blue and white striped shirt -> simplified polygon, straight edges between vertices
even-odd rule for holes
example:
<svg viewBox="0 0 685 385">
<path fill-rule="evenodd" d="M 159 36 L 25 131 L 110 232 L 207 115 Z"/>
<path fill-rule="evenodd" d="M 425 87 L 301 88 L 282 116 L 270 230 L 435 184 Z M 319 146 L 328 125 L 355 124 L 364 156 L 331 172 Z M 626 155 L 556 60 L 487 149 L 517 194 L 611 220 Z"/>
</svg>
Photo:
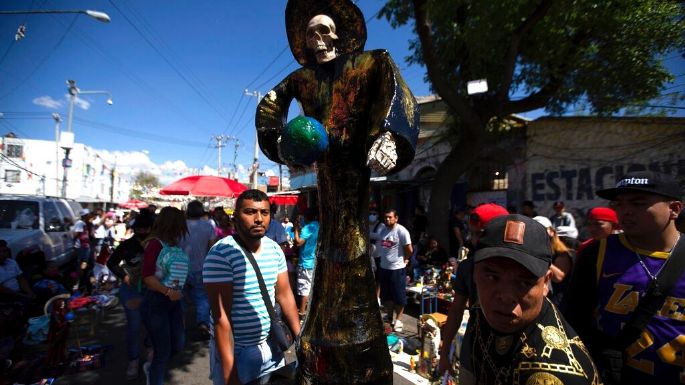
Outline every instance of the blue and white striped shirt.
<svg viewBox="0 0 685 385">
<path fill-rule="evenodd" d="M 257 278 L 252 266 L 240 247 L 230 235 L 217 242 L 210 250 L 204 262 L 203 269 L 203 283 L 224 283 L 233 285 L 233 293 L 231 315 L 234 343 L 239 346 L 247 346 L 256 345 L 266 340 L 270 327 L 270 318 L 262 297 Z M 286 261 L 282 250 L 278 244 L 264 236 L 261 240 L 261 249 L 259 254 L 254 254 L 272 302 L 275 303 L 275 286 L 278 274 L 287 271 Z"/>
</svg>

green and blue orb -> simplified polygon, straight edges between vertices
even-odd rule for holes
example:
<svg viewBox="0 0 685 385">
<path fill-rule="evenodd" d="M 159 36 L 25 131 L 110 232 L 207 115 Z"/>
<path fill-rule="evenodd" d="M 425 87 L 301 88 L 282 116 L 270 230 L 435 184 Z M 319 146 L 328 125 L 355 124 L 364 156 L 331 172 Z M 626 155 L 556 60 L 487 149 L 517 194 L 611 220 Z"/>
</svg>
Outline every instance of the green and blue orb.
<svg viewBox="0 0 685 385">
<path fill-rule="evenodd" d="M 282 133 L 279 143 L 279 154 L 280 158 L 287 162 L 302 166 L 308 166 L 317 161 L 328 148 L 329 142 L 327 133 L 323 125 L 314 118 L 303 116 L 298 116 L 287 123 Z"/>
</svg>

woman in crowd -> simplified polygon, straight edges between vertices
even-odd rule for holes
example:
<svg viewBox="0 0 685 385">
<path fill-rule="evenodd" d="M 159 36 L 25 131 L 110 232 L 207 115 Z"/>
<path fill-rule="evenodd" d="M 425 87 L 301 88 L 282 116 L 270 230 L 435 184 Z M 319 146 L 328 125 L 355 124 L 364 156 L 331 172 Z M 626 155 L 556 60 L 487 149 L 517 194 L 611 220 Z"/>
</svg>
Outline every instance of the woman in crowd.
<svg viewBox="0 0 685 385">
<path fill-rule="evenodd" d="M 555 305 L 559 306 L 568 287 L 570 281 L 571 273 L 573 266 L 573 259 L 572 252 L 559 237 L 551 222 L 548 218 L 541 216 L 537 216 L 532 219 L 546 227 L 549 236 L 552 250 L 552 264 L 550 268 L 552 271 L 552 282 L 549 297 Z"/>
<path fill-rule="evenodd" d="M 144 294 L 143 313 L 144 321 L 153 345 L 153 357 L 150 365 L 143 365 L 150 385 L 163 385 L 167 363 L 171 356 L 181 350 L 185 342 L 185 334 L 183 322 L 182 290 L 188 274 L 188 266 L 189 262 L 187 254 L 178 246 L 179 242 L 188 232 L 186 221 L 182 211 L 172 207 L 164 207 L 157 216 L 153 226 L 149 240 L 145 247 L 142 273 L 143 281 L 147 289 Z"/>
<path fill-rule="evenodd" d="M 140 333 L 142 324 L 141 307 L 143 301 L 141 272 L 143 263 L 144 243 L 153 225 L 154 219 L 153 215 L 144 210 L 135 220 L 132 225 L 133 236 L 120 244 L 114 251 L 107 263 L 108 269 L 122 281 L 118 294 L 119 298 L 124 308 L 127 321 L 127 340 L 128 366 L 126 372 L 127 380 L 138 378 L 140 349 Z"/>
</svg>

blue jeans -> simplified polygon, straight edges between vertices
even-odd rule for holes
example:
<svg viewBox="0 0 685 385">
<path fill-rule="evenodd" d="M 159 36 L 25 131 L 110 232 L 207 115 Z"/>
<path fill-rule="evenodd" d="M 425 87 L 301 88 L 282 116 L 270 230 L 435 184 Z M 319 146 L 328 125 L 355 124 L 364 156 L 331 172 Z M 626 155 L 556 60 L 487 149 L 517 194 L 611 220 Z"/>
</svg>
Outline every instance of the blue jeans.
<svg viewBox="0 0 685 385">
<path fill-rule="evenodd" d="M 172 301 L 167 297 L 160 293 L 149 290 L 144 295 L 143 315 L 145 324 L 152 342 L 154 353 L 150 368 L 150 385 L 163 385 L 166 368 L 169 359 L 176 353 L 182 350 L 185 342 L 185 334 L 183 320 L 182 300 L 178 301 Z"/>
<path fill-rule="evenodd" d="M 86 262 L 90 263 L 90 253 L 91 249 L 88 247 L 84 248 L 82 247 L 77 249 L 76 248 L 78 255 L 78 263 L 82 262 Z"/>
<path fill-rule="evenodd" d="M 132 360 L 139 359 L 140 353 L 140 337 L 142 322 L 141 308 L 143 301 L 143 297 L 142 293 L 139 293 L 135 287 L 122 283 L 119 289 L 118 296 L 124 309 L 127 320 L 127 347 L 128 361 Z"/>
<path fill-rule="evenodd" d="M 202 324 L 209 325 L 210 321 L 210 308 L 207 294 L 203 286 L 202 271 L 198 271 L 196 272 L 189 272 L 184 289 L 185 293 L 190 296 L 195 306 L 196 312 L 196 324 Z"/>
<path fill-rule="evenodd" d="M 267 340 L 258 345 L 250 346 L 234 346 L 234 365 L 236 365 L 239 379 L 242 384 L 251 385 L 267 384 L 273 371 L 285 365 L 285 360 L 282 352 L 277 348 L 271 346 Z M 210 356 L 210 379 L 212 379 L 213 385 L 224 385 L 223 378 L 223 371 L 221 359 L 214 336 L 212 335 L 209 346 Z"/>
</svg>

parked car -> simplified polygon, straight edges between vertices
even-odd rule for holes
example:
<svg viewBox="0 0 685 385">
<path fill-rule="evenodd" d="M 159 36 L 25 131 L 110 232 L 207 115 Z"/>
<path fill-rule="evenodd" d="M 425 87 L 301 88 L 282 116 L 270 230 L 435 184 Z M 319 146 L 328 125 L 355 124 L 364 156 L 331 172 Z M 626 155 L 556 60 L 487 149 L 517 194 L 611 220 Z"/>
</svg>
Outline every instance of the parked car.
<svg viewBox="0 0 685 385">
<path fill-rule="evenodd" d="M 74 243 L 71 228 L 78 218 L 81 207 L 78 202 L 55 197 L 12 195 L 0 195 L 0 238 L 7 241 L 13 256 L 18 262 L 26 257 L 43 254 L 46 262 L 55 263 L 59 266 L 63 266 L 75 257 Z"/>
</svg>

